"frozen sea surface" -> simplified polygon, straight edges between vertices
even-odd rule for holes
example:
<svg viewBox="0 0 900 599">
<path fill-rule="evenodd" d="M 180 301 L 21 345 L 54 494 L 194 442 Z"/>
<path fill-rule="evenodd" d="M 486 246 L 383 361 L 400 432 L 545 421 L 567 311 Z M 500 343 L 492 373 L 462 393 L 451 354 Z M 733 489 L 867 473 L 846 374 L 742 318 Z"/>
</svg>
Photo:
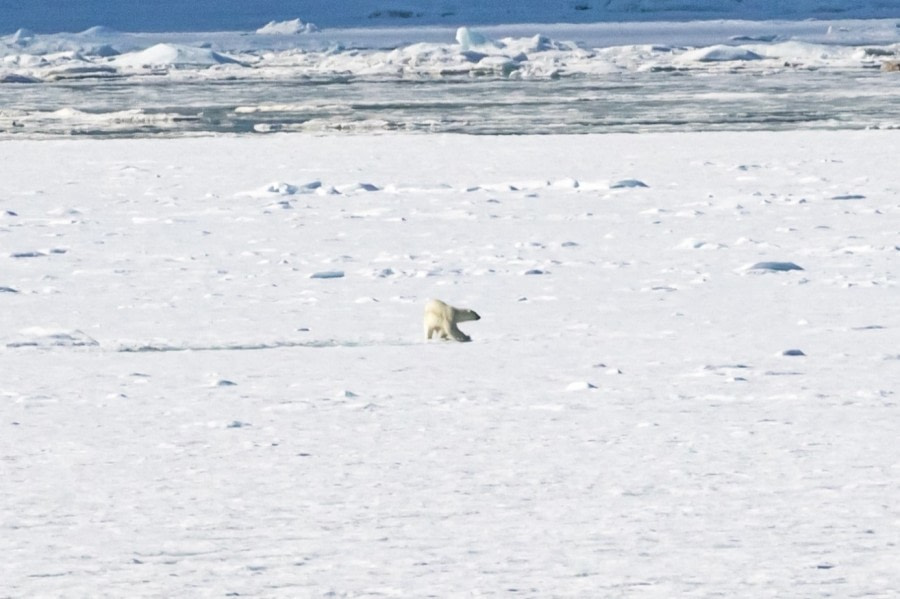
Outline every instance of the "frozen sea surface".
<svg viewBox="0 0 900 599">
<path fill-rule="evenodd" d="M 900 30 L 894 20 L 877 21 L 661 23 L 491 27 L 478 31 L 467 28 L 350 29 L 291 35 L 243 33 L 174 34 L 126 34 L 96 28 L 77 34 L 42 35 L 19 32 L 0 41 L 0 137 L 52 137 L 82 135 L 98 137 L 171 136 L 217 133 L 326 132 L 427 132 L 489 134 L 520 134 L 895 128 L 900 126 L 900 76 L 885 69 L 900 59 Z"/>
<path fill-rule="evenodd" d="M 396 81 L 283 80 L 256 82 L 239 81 L 157 82 L 65 82 L 26 87 L 0 86 L 0 100 L 5 103 L 7 118 L 0 114 L 1 136 L 69 136 L 120 137 L 216 133 L 325 132 L 441 132 L 483 134 L 613 133 L 618 132 L 900 128 L 900 103 L 893 101 L 900 92 L 900 78 L 873 70 L 852 72 L 778 72 L 759 76 L 745 73 L 688 74 L 680 73 L 626 73 L 597 78 L 525 81 L 475 79 Z"/>
<path fill-rule="evenodd" d="M 290 135 L 124 140 L 9 140 L 0 142 L 0 518 L 0 596 L 92 596 L 401 597 L 897 597 L 900 509 L 898 256 L 900 252 L 900 131 L 844 131 L 555 136 L 316 136 Z M 426 343 L 421 337 L 422 308 L 429 296 L 476 309 L 483 319 L 462 324 L 472 343 Z"/>
<path fill-rule="evenodd" d="M 900 58 L 900 27 L 887 21 L 657 23 L 323 30 L 286 20 L 258 32 L 150 34 L 95 29 L 55 35 L 49 20 L 0 39 L 0 505 L 0 597 L 756 597 L 896 597 L 900 592 L 900 450 L 898 444 L 900 194 L 897 74 L 885 68 Z M 424 342 L 421 310 L 432 296 L 478 311 L 482 319 L 462 324 L 472 343 Z M 453 3 L 472 22 L 497 23 L 499 5 Z M 371 2 L 347 0 L 336 22 L 355 25 Z M 664 4 L 694 15 L 713 6 L 700 0 Z M 567 13 L 593 13 L 599 3 L 564 3 Z M 605 4 L 626 12 L 647 5 L 624 0 Z M 444 15 L 412 15 L 412 21 L 443 23 Z M 871 2 L 858 11 L 887 11 L 890 3 Z M 823 7 L 812 0 L 790 5 L 800 11 Z M 771 6 L 735 2 L 741 13 Z"/>
</svg>

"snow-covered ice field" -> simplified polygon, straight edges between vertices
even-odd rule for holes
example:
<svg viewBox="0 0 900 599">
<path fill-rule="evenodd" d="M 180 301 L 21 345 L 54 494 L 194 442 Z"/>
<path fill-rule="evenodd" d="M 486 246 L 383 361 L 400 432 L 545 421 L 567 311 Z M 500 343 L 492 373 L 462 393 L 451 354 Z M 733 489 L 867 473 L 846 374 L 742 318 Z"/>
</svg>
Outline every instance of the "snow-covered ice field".
<svg viewBox="0 0 900 599">
<path fill-rule="evenodd" d="M 900 170 L 900 1 L 797 0 L 641 0 L 520 2 L 328 0 L 282 0 L 195 2 L 0 2 L 0 592 L 0 597 L 169 597 L 888 598 L 900 597 Z M 472 343 L 424 341 L 421 318 L 428 297 L 476 310 L 482 319 L 460 324 Z"/>
<path fill-rule="evenodd" d="M 0 596 L 6 597 L 379 597 L 896 597 L 900 591 L 900 447 L 897 443 L 900 369 L 900 173 L 900 131 L 840 131 L 488 137 L 439 135 L 333 136 L 288 135 L 118 140 L 8 140 L 0 142 L 0 550 Z M 473 343 L 424 342 L 421 310 L 429 296 L 476 309 L 483 319 L 461 325 Z"/>
</svg>

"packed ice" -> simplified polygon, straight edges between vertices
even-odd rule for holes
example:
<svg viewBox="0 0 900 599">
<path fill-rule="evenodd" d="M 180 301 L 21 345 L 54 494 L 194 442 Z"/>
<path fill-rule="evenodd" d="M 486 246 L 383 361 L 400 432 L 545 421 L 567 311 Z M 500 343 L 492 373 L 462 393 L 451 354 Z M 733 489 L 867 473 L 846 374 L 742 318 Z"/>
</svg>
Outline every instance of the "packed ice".
<svg viewBox="0 0 900 599">
<path fill-rule="evenodd" d="M 898 597 L 900 313 L 900 62 L 900 1 L 645 0 L 531 2 L 326 0 L 195 3 L 85 0 L 51 12 L 40 2 L 5 3 L 0 13 L 0 181 L 0 597 L 618 597 Z M 435 299 L 478 312 L 468 344 L 434 339 L 425 309 Z"/>
</svg>

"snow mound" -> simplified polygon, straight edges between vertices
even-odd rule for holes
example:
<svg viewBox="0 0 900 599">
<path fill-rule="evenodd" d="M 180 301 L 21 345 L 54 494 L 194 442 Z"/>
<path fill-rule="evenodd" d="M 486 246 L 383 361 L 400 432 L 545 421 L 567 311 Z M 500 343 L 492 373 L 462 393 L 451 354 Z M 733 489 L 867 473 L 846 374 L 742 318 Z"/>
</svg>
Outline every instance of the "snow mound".
<svg viewBox="0 0 900 599">
<path fill-rule="evenodd" d="M 290 35 L 319 32 L 319 28 L 315 25 L 311 23 L 305 23 L 298 19 L 284 21 L 271 21 L 264 26 L 256 30 L 256 34 L 267 35 Z"/>
<path fill-rule="evenodd" d="M 380 188 L 376 185 L 366 182 L 359 182 L 357 183 L 353 183 L 341 185 L 338 185 L 335 189 L 339 194 L 346 195 L 358 192 L 371 192 L 380 191 Z"/>
<path fill-rule="evenodd" d="M 597 386 L 587 381 L 578 381 L 568 384 L 565 390 L 570 392 L 596 390 Z"/>
<path fill-rule="evenodd" d="M 293 195 L 301 193 L 309 193 L 321 187 L 321 182 L 317 180 L 300 185 L 294 185 L 286 183 L 275 182 L 266 187 L 265 190 L 268 193 L 273 193 L 279 195 Z"/>
<path fill-rule="evenodd" d="M 93 26 L 81 32 L 79 35 L 86 37 L 110 37 L 118 35 L 120 32 L 112 28 L 104 26 Z"/>
<path fill-rule="evenodd" d="M 343 271 L 337 270 L 332 271 L 321 271 L 313 273 L 308 278 L 315 279 L 333 279 L 342 278 L 346 275 Z"/>
<path fill-rule="evenodd" d="M 718 62 L 741 61 L 749 61 L 762 60 L 762 56 L 746 48 L 739 46 L 714 45 L 712 46 L 687 51 L 680 57 L 683 62 Z"/>
<path fill-rule="evenodd" d="M 100 345 L 97 341 L 79 330 L 52 330 L 36 327 L 20 330 L 20 337 L 6 344 L 8 348 L 36 347 L 40 348 L 63 347 L 95 347 Z"/>
<path fill-rule="evenodd" d="M 791 357 L 805 357 L 806 355 L 802 350 L 798 349 L 788 349 L 781 352 L 780 356 Z"/>
<path fill-rule="evenodd" d="M 164 43 L 160 43 L 141 51 L 124 54 L 112 60 L 111 64 L 120 68 L 140 69 L 158 67 L 206 67 L 224 64 L 242 64 L 237 60 L 209 49 Z"/>
<path fill-rule="evenodd" d="M 694 238 L 687 238 L 674 247 L 677 249 L 690 250 L 696 249 L 707 250 L 714 250 L 723 249 L 726 247 L 721 244 Z"/>
<path fill-rule="evenodd" d="M 610 189 L 617 189 L 640 188 L 647 188 L 650 186 L 642 181 L 635 179 L 624 179 L 616 182 L 610 185 Z"/>
<path fill-rule="evenodd" d="M 777 262 L 767 261 L 765 262 L 759 262 L 749 266 L 745 267 L 745 271 L 753 271 L 774 272 L 801 271 L 805 269 L 792 262 Z"/>
<path fill-rule="evenodd" d="M 492 40 L 483 34 L 466 27 L 461 27 L 457 30 L 455 38 L 462 52 L 467 52 L 473 50 L 480 50 L 502 48 L 503 46 Z"/>
<path fill-rule="evenodd" d="M 247 196 L 255 198 L 270 198 L 273 196 L 290 196 L 311 193 L 321 188 L 322 184 L 321 181 L 315 180 L 301 184 L 295 184 L 284 182 L 276 181 L 258 189 L 251 191 L 237 194 L 237 196 Z"/>
</svg>

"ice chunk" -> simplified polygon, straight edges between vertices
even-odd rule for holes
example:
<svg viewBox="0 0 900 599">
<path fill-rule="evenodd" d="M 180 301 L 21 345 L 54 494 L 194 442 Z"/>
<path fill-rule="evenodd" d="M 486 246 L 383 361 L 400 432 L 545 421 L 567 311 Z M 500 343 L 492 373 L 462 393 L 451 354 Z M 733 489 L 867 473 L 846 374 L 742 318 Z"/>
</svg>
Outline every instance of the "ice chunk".
<svg viewBox="0 0 900 599">
<path fill-rule="evenodd" d="M 635 179 L 624 179 L 626 180 L 621 180 L 614 183 L 610 186 L 610 189 L 640 188 L 648 188 L 649 186 L 642 181 Z"/>
<path fill-rule="evenodd" d="M 288 35 L 308 33 L 313 33 L 319 31 L 318 27 L 311 23 L 305 23 L 298 19 L 278 22 L 276 21 L 271 21 L 264 26 L 256 30 L 256 34 L 269 35 Z"/>
<path fill-rule="evenodd" d="M 801 271 L 805 269 L 792 262 L 768 262 L 759 262 L 745 268 L 745 270 L 767 271 L 774 272 L 783 272 L 797 270 Z"/>
<path fill-rule="evenodd" d="M 597 389 L 597 386 L 587 381 L 577 381 L 572 383 L 571 383 L 566 387 L 566 391 L 585 391 L 590 390 Z"/>
<path fill-rule="evenodd" d="M 807 355 L 801 350 L 799 349 L 790 349 L 784 350 L 781 354 L 782 356 L 795 357 L 802 357 Z"/>
<path fill-rule="evenodd" d="M 111 61 L 112 65 L 121 68 L 131 68 L 138 69 L 156 67 L 195 67 L 210 66 L 222 64 L 241 64 L 237 60 L 209 49 L 172 44 L 160 43 L 141 51 L 124 54 Z"/>
<path fill-rule="evenodd" d="M 342 271 L 337 270 L 333 271 L 323 271 L 312 273 L 309 278 L 316 279 L 332 279 L 343 278 L 346 274 Z"/>
<path fill-rule="evenodd" d="M 737 61 L 750 61 L 763 59 L 763 57 L 756 53 L 748 49 L 738 46 L 716 45 L 688 51 L 681 55 L 681 60 L 691 62 L 714 62 Z"/>
<path fill-rule="evenodd" d="M 12 44 L 20 46 L 25 46 L 34 40 L 36 36 L 34 32 L 25 28 L 20 28 L 11 36 L 10 41 Z"/>
<path fill-rule="evenodd" d="M 676 246 L 676 249 L 698 249 L 711 250 L 722 249 L 726 247 L 721 244 L 706 241 L 694 238 L 686 238 Z"/>
<path fill-rule="evenodd" d="M 301 184 L 294 184 L 278 181 L 273 182 L 257 190 L 236 194 L 240 196 L 260 197 L 263 198 L 275 196 L 291 196 L 299 194 L 311 193 L 319 190 L 322 186 L 321 181 L 314 180 L 309 182 Z"/>
<path fill-rule="evenodd" d="M 269 193 L 273 193 L 279 195 L 294 195 L 300 193 L 309 192 L 321 187 L 321 182 L 317 181 L 313 181 L 302 185 L 296 185 L 280 182 L 274 182 L 267 187 L 265 191 Z"/>
<path fill-rule="evenodd" d="M 496 42 L 486 37 L 486 36 L 467 27 L 459 27 L 456 33 L 456 41 L 461 46 L 461 50 L 464 52 L 479 48 L 496 48 L 500 47 Z"/>
<path fill-rule="evenodd" d="M 337 192 L 344 195 L 356 192 L 371 192 L 380 191 L 379 187 L 371 183 L 363 182 L 341 185 L 336 187 Z"/>
<path fill-rule="evenodd" d="M 112 28 L 104 26 L 93 26 L 81 32 L 79 35 L 86 37 L 111 37 L 119 34 L 119 32 Z"/>
</svg>

